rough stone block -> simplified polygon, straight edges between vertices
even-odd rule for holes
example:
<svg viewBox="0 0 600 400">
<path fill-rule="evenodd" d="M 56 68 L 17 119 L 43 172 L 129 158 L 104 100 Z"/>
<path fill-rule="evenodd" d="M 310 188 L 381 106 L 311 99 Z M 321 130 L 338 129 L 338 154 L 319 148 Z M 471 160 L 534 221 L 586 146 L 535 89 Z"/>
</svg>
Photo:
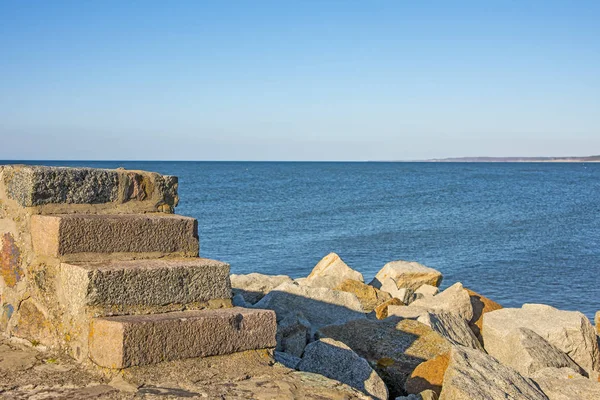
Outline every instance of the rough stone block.
<svg viewBox="0 0 600 400">
<path fill-rule="evenodd" d="M 167 259 L 116 261 L 97 263 L 62 264 L 58 276 L 59 297 L 69 309 L 78 310 L 83 306 L 159 306 L 169 304 L 186 304 L 217 299 L 231 299 L 231 287 L 229 277 L 229 265 L 218 261 L 199 258 L 183 258 L 181 259 Z"/>
<path fill-rule="evenodd" d="M 156 258 L 164 255 L 194 257 L 198 255 L 199 245 L 196 220 L 188 217 L 162 214 L 137 214 L 103 215 L 68 214 L 70 215 L 32 215 L 31 220 L 31 231 L 34 250 L 38 256 L 45 256 L 59 258 L 65 261 L 72 260 L 91 261 L 112 257 L 134 256 L 138 258 Z"/>
<path fill-rule="evenodd" d="M 170 212 L 177 205 L 178 199 L 177 193 L 178 181 L 176 177 L 145 171 L 130 171 L 122 169 L 112 170 L 106 169 L 55 167 L 20 165 L 8 165 L 1 168 L 2 182 L 6 197 L 17 202 L 22 207 L 32 207 L 63 204 L 74 205 L 91 204 L 95 205 L 111 203 L 117 205 L 133 201 L 138 202 L 146 202 L 157 210 L 164 210 Z"/>
<path fill-rule="evenodd" d="M 274 311 L 253 309 L 231 308 L 229 309 L 176 312 L 161 314 L 96 318 L 91 322 L 89 338 L 90 357 L 98 365 L 109 368 L 123 368 L 132 366 L 153 364 L 165 361 L 197 357 L 228 354 L 241 351 L 264 348 L 274 348 L 276 344 L 276 320 Z"/>
</svg>

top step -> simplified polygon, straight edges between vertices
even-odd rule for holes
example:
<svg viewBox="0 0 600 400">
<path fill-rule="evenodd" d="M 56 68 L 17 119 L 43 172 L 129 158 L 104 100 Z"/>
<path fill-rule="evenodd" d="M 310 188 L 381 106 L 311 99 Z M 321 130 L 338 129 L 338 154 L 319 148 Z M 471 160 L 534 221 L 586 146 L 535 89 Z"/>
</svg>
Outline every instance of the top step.
<svg viewBox="0 0 600 400">
<path fill-rule="evenodd" d="M 30 208 L 31 214 L 92 213 L 130 213 L 163 212 L 172 213 L 178 202 L 178 178 L 173 176 L 167 176 L 152 172 L 120 169 L 113 170 L 107 169 L 32 166 L 25 165 L 0 165 L 0 201 L 7 200 L 19 207 Z"/>
</svg>

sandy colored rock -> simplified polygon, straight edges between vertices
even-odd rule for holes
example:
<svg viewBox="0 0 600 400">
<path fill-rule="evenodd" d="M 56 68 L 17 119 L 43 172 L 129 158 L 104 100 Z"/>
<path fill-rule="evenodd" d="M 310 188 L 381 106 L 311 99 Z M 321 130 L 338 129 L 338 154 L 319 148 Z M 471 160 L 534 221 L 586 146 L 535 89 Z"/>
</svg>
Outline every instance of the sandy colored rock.
<svg viewBox="0 0 600 400">
<path fill-rule="evenodd" d="M 342 342 L 346 344 L 362 357 L 368 360 L 386 383 L 392 397 L 403 394 L 405 381 L 416 367 L 422 362 L 449 351 L 451 344 L 429 327 L 419 322 L 412 320 L 401 320 L 397 318 L 389 317 L 384 320 L 361 320 L 351 321 L 342 325 L 333 325 L 321 328 L 317 333 L 317 338 L 324 338 L 328 337 Z"/>
<path fill-rule="evenodd" d="M 380 287 L 380 290 L 389 293 L 391 296 L 400 300 L 406 305 L 410 303 L 413 294 L 413 290 L 408 288 L 398 288 L 395 280 L 389 277 L 384 279 Z"/>
<path fill-rule="evenodd" d="M 217 299 L 228 299 L 232 296 L 229 280 L 229 265 L 218 261 L 200 258 L 186 258 L 172 259 L 163 259 L 119 261 L 113 261 L 93 263 L 62 264 L 58 276 L 59 297 L 69 309 L 80 311 L 81 306 L 158 306 L 168 304 L 186 304 Z"/>
<path fill-rule="evenodd" d="M 472 331 L 469 327 L 466 321 L 452 313 L 444 312 L 438 313 L 427 313 L 419 317 L 418 321 L 423 323 L 431 327 L 435 331 L 452 343 L 455 344 L 483 351 L 483 347 Z"/>
<path fill-rule="evenodd" d="M 408 306 L 411 307 L 424 308 L 434 313 L 445 312 L 455 314 L 466 321 L 470 321 L 473 317 L 473 308 L 471 304 L 471 299 L 466 289 L 464 289 L 461 283 L 456 283 L 437 295 L 436 296 L 426 297 L 416 300 Z"/>
<path fill-rule="evenodd" d="M 536 372 L 532 378 L 538 385 L 543 392 L 547 395 L 550 400 L 595 400 L 600 399 L 600 383 L 595 382 L 580 375 L 575 371 L 569 368 L 547 368 Z"/>
<path fill-rule="evenodd" d="M 177 312 L 161 314 L 126 316 L 99 318 L 92 320 L 89 339 L 90 351 L 90 358 L 98 365 L 109 368 L 122 368 L 179 359 L 225 354 L 253 349 L 276 347 L 276 323 L 273 311 L 236 308 L 227 309 Z"/>
<path fill-rule="evenodd" d="M 439 289 L 438 287 L 427 284 L 422 284 L 416 291 L 415 289 L 415 294 L 420 294 L 424 296 L 433 296 L 438 294 L 439 293 Z"/>
<path fill-rule="evenodd" d="M 421 317 L 427 314 L 429 311 L 427 308 L 411 306 L 412 307 L 404 306 L 400 306 L 390 305 L 388 308 L 388 316 L 393 316 L 402 318 L 407 319 L 411 319 L 416 320 Z"/>
<path fill-rule="evenodd" d="M 513 368 L 525 376 L 531 376 L 536 372 L 545 368 L 569 368 L 576 371 L 580 374 L 585 372 L 562 351 L 548 342 L 535 332 L 527 328 L 518 328 L 507 332 L 506 336 L 503 336 L 500 342 L 494 341 L 495 336 L 487 335 L 486 349 L 489 354 L 505 365 Z"/>
<path fill-rule="evenodd" d="M 385 384 L 364 358 L 362 358 L 344 343 L 328 338 L 324 338 L 308 345 L 302 359 L 298 365 L 298 370 L 317 373 L 339 381 L 357 389 L 371 396 L 375 399 L 384 400 L 388 399 L 388 391 Z"/>
<path fill-rule="evenodd" d="M 480 351 L 457 346 L 450 351 L 450 359 L 444 376 L 443 387 L 439 400 L 511 399 L 518 400 L 548 400 L 547 396 L 539 390 L 533 381 L 520 375 L 517 371 L 501 364 L 492 357 Z"/>
<path fill-rule="evenodd" d="M 534 332 L 566 354 L 589 374 L 593 371 L 598 371 L 600 367 L 600 352 L 595 331 L 588 319 L 581 312 L 567 311 L 562 311 L 546 305 L 532 304 L 526 304 L 521 308 L 505 308 L 484 314 L 482 331 L 485 349 L 492 354 L 497 354 L 501 356 L 504 352 L 501 347 L 509 345 L 509 340 L 518 328 L 528 328 Z"/>
<path fill-rule="evenodd" d="M 371 286 L 355 280 L 347 279 L 333 289 L 338 290 L 354 294 L 360 302 L 365 313 L 368 313 L 374 310 L 379 305 L 392 299 L 392 296 L 388 293 L 379 290 Z"/>
<path fill-rule="evenodd" d="M 407 380 L 405 384 L 405 389 L 408 394 L 418 394 L 426 390 L 432 390 L 438 397 L 441 392 L 445 373 L 450 359 L 450 352 L 447 352 L 425 361 L 418 365 Z"/>
<path fill-rule="evenodd" d="M 165 256 L 197 257 L 199 249 L 197 222 L 194 218 L 164 214 L 141 214 L 95 215 L 73 214 L 69 215 L 35 215 L 31 217 L 31 231 L 34 251 L 40 256 L 55 257 L 67 262 L 71 260 L 86 261 L 95 261 L 101 257 L 114 259 L 126 257 L 145 258 L 154 258 Z"/>
<path fill-rule="evenodd" d="M 440 285 L 442 280 L 442 274 L 438 271 L 432 268 L 427 267 L 419 263 L 399 260 L 388 263 L 378 272 L 373 280 L 370 284 L 376 288 L 380 288 L 386 278 L 392 278 L 396 283 L 398 288 L 408 288 L 414 291 L 424 284 L 428 284 L 436 287 Z"/>
<path fill-rule="evenodd" d="M 364 279 L 361 273 L 352 269 L 335 253 L 330 253 L 319 261 L 308 276 L 306 284 L 313 286 L 319 286 L 333 288 L 341 284 L 344 280 L 349 279 L 355 280 L 360 282 L 364 282 Z"/>
<path fill-rule="evenodd" d="M 324 288 L 315 288 L 288 283 L 284 283 L 273 290 L 253 306 L 257 308 L 274 310 L 277 315 L 277 319 L 281 320 L 291 313 L 301 312 L 315 330 L 322 326 L 338 323 L 343 323 L 350 320 L 366 318 L 360 302 L 354 294 Z"/>
<path fill-rule="evenodd" d="M 384 319 L 388 317 L 388 307 L 391 306 L 404 306 L 404 305 L 400 299 L 394 298 L 392 298 L 377 306 L 374 310 L 377 319 Z"/>
<path fill-rule="evenodd" d="M 488 312 L 489 312 L 504 308 L 501 305 L 490 299 L 480 294 L 469 289 L 465 288 L 469 294 L 471 300 L 471 304 L 473 309 L 473 317 L 469 323 L 471 328 L 480 341 L 482 341 L 481 332 L 483 324 L 483 315 Z"/>
<path fill-rule="evenodd" d="M 597 335 L 599 335 L 600 337 L 600 311 L 597 311 L 595 315 L 595 324 Z"/>
<path fill-rule="evenodd" d="M 18 312 L 18 317 L 16 325 L 13 328 L 12 335 L 19 337 L 24 338 L 35 344 L 41 344 L 49 346 L 54 345 L 55 339 L 53 328 L 46 314 L 31 298 L 21 303 Z"/>
<path fill-rule="evenodd" d="M 242 275 L 232 274 L 230 277 L 233 294 L 241 294 L 247 303 L 253 304 L 257 303 L 265 295 L 273 289 L 283 283 L 293 283 L 292 279 L 288 276 L 284 275 L 268 275 L 257 273 L 251 273 Z"/>
</svg>

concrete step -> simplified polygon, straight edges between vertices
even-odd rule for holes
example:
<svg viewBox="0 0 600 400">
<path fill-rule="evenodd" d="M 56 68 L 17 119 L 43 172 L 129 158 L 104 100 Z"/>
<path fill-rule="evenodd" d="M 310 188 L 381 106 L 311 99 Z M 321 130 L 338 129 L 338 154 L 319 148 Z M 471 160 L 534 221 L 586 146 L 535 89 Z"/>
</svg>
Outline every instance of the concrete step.
<svg viewBox="0 0 600 400">
<path fill-rule="evenodd" d="M 275 336 L 277 328 L 275 313 L 270 310 L 248 309 L 236 307 L 227 309 L 176 312 L 161 314 L 109 317 L 93 319 L 90 326 L 89 341 L 90 358 L 97 364 L 103 367 L 119 369 L 134 366 L 154 364 L 159 362 L 198 357 L 229 354 L 241 351 L 265 348 L 274 348 L 276 344 Z"/>
<path fill-rule="evenodd" d="M 109 215 L 79 214 L 64 214 L 60 215 L 31 215 L 31 231 L 34 250 L 37 256 L 58 258 L 64 261 L 97 261 L 109 259 L 148 258 L 159 258 L 165 256 L 198 257 L 199 245 L 196 220 L 192 218 L 166 214 L 131 214 Z"/>
<path fill-rule="evenodd" d="M 218 261 L 200 258 L 160 259 L 98 262 L 72 264 L 62 263 L 59 269 L 57 288 L 59 301 L 74 313 L 79 312 L 86 307 L 101 307 L 108 308 L 117 306 L 124 310 L 133 307 L 142 307 L 147 308 L 172 304 L 188 304 L 206 302 L 210 300 L 231 298 L 231 286 L 229 276 L 229 265 Z"/>
</svg>

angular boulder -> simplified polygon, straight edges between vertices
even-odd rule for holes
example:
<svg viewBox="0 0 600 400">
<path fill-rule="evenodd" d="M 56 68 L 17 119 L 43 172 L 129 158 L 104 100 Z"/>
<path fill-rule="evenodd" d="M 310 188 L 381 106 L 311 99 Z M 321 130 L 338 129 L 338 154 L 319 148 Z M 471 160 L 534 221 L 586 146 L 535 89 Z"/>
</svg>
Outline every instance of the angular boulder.
<svg viewBox="0 0 600 400">
<path fill-rule="evenodd" d="M 391 317 L 384 320 L 355 320 L 342 325 L 333 325 L 320 328 L 316 335 L 319 338 L 330 338 L 343 342 L 371 363 L 387 385 L 392 397 L 404 394 L 404 384 L 412 372 L 422 361 L 431 359 L 450 350 L 451 344 L 428 326 L 413 320 L 403 320 Z"/>
<path fill-rule="evenodd" d="M 492 340 L 489 335 L 486 344 L 486 349 L 489 354 L 505 365 L 513 368 L 525 376 L 530 376 L 541 369 L 548 368 L 570 368 L 581 374 L 585 372 L 563 352 L 530 329 L 526 328 L 516 328 L 518 329 L 508 331 L 501 341 Z"/>
<path fill-rule="evenodd" d="M 275 350 L 287 353 L 300 358 L 311 336 L 311 325 L 304 317 L 302 313 L 301 312 L 290 314 L 278 323 L 276 339 L 278 344 Z"/>
<path fill-rule="evenodd" d="M 550 400 L 596 400 L 600 399 L 600 383 L 595 382 L 580 375 L 575 371 L 569 368 L 548 368 L 537 371 L 532 378 Z"/>
<path fill-rule="evenodd" d="M 416 291 L 415 289 L 415 294 L 419 294 L 425 296 L 423 297 L 437 295 L 439 292 L 439 288 L 428 284 L 425 284 L 420 286 Z"/>
<path fill-rule="evenodd" d="M 471 299 L 467 291 L 460 282 L 455 284 L 446 289 L 442 292 L 435 296 L 421 298 L 411 303 L 408 307 L 414 307 L 423 308 L 435 313 L 444 312 L 455 314 L 466 321 L 470 321 L 473 317 L 473 308 L 471 304 Z"/>
<path fill-rule="evenodd" d="M 343 343 L 332 339 L 323 339 L 314 342 L 307 346 L 305 350 L 304 356 L 296 367 L 301 371 L 317 373 L 339 381 L 357 389 L 371 396 L 375 399 L 388 400 L 388 391 L 383 381 L 371 367 L 368 362 Z"/>
<path fill-rule="evenodd" d="M 443 337 L 450 341 L 451 343 L 483 351 L 483 347 L 473 332 L 469 327 L 466 321 L 459 317 L 453 314 L 445 312 L 439 313 L 428 313 L 418 318 L 418 321 L 423 323 L 429 326 Z"/>
<path fill-rule="evenodd" d="M 257 302 L 274 288 L 284 283 L 293 283 L 292 279 L 288 276 L 284 275 L 266 275 L 258 273 L 250 273 L 241 275 L 235 274 L 231 274 L 230 279 L 234 296 L 238 294 L 241 294 L 247 303 L 254 304 Z"/>
<path fill-rule="evenodd" d="M 514 331 L 520 328 L 528 328 L 569 356 L 576 363 L 585 370 L 588 375 L 600 369 L 600 353 L 595 331 L 588 319 L 580 312 L 559 310 L 550 306 L 538 304 L 524 304 L 521 309 L 513 308 L 505 308 L 484 314 L 482 332 L 484 345 L 487 350 L 502 356 L 502 346 L 509 346 L 511 335 L 515 335 Z"/>
<path fill-rule="evenodd" d="M 442 388 L 445 373 L 448 366 L 450 356 L 450 352 L 448 352 L 437 356 L 418 365 L 407 380 L 405 384 L 405 391 L 410 394 L 417 394 L 427 390 L 431 390 L 438 396 L 440 395 Z"/>
<path fill-rule="evenodd" d="M 388 277 L 383 282 L 381 285 L 380 290 L 388 293 L 394 298 L 401 300 L 404 304 L 408 305 L 410 302 L 413 294 L 413 290 L 406 288 L 398 288 L 395 280 Z"/>
<path fill-rule="evenodd" d="M 360 282 L 364 282 L 364 279 L 361 273 L 352 269 L 335 253 L 330 253 L 319 261 L 307 278 L 305 284 L 311 286 L 318 286 L 330 288 L 333 288 L 341 284 L 344 280 L 349 279 L 355 280 Z"/>
<path fill-rule="evenodd" d="M 376 318 L 380 320 L 388 317 L 388 307 L 391 306 L 404 306 L 404 303 L 399 299 L 395 298 L 391 298 L 391 299 L 377 306 L 374 310 Z"/>
<path fill-rule="evenodd" d="M 539 389 L 533 381 L 520 375 L 517 371 L 501 364 L 492 357 L 480 351 L 457 346 L 451 349 L 449 362 L 444 376 L 443 387 L 439 400 L 509 399 L 520 400 L 548 400 L 547 396 Z"/>
<path fill-rule="evenodd" d="M 376 275 L 370 284 L 376 288 L 380 288 L 386 278 L 392 278 L 396 283 L 398 288 L 408 288 L 414 291 L 424 284 L 428 284 L 436 287 L 440 285 L 442 280 L 442 274 L 438 271 L 432 268 L 427 267 L 417 262 L 411 262 L 399 260 L 387 263 Z"/>
<path fill-rule="evenodd" d="M 322 326 L 338 323 L 342 323 L 356 319 L 366 319 L 361 303 L 356 296 L 350 293 L 338 291 L 326 288 L 318 288 L 302 286 L 292 283 L 284 283 L 271 291 L 257 303 L 253 307 L 261 309 L 270 309 L 276 312 L 278 322 L 288 315 L 301 312 L 314 330 Z"/>
<path fill-rule="evenodd" d="M 347 279 L 333 289 L 354 294 L 358 299 L 362 305 L 364 311 L 368 313 L 374 310 L 379 305 L 393 298 L 390 294 L 375 288 L 362 282 L 350 279 Z"/>
<path fill-rule="evenodd" d="M 489 312 L 504 308 L 501 305 L 488 298 L 483 296 L 480 294 L 469 289 L 465 288 L 467 291 L 470 297 L 473 310 L 473 317 L 469 323 L 470 327 L 473 331 L 480 341 L 482 341 L 481 332 L 483 321 L 483 315 L 488 312 Z"/>
</svg>

